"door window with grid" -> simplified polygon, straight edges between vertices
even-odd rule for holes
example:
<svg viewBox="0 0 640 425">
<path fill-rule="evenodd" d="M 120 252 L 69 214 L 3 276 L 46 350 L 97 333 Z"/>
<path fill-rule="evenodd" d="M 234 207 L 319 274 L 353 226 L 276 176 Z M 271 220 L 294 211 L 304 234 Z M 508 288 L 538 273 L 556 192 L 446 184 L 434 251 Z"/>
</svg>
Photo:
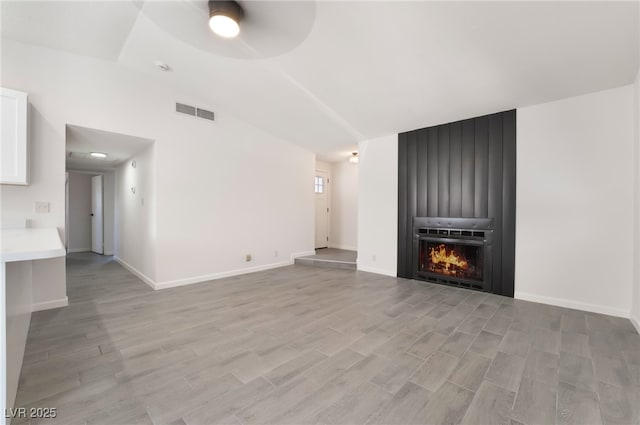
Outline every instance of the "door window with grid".
<svg viewBox="0 0 640 425">
<path fill-rule="evenodd" d="M 321 176 L 316 176 L 315 179 L 315 193 L 324 193 L 324 178 Z"/>
</svg>

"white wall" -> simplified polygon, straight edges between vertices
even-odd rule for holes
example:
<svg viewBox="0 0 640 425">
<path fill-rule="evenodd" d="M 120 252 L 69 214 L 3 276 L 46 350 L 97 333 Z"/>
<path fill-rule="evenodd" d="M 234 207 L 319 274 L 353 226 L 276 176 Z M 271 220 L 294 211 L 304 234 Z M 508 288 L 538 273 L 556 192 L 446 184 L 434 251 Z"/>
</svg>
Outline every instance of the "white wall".
<svg viewBox="0 0 640 425">
<path fill-rule="evenodd" d="M 104 255 L 113 255 L 115 248 L 114 242 L 115 232 L 115 174 L 112 170 L 108 172 L 103 172 L 103 223 L 104 233 L 103 237 Z"/>
<path fill-rule="evenodd" d="M 634 269 L 632 293 L 632 306 L 631 319 L 640 333 L 640 68 L 634 83 L 634 145 L 635 149 L 634 154 L 634 231 Z"/>
<path fill-rule="evenodd" d="M 332 163 L 331 192 L 331 204 L 330 211 L 331 221 L 329 241 L 329 247 L 351 250 L 357 250 L 357 225 L 358 203 L 358 164 L 352 164 L 346 161 Z"/>
<path fill-rule="evenodd" d="M 154 286 L 156 279 L 156 248 L 155 236 L 157 232 L 156 209 L 157 205 L 155 185 L 155 145 L 151 145 L 118 167 L 116 171 L 115 203 L 116 209 L 115 257 L 126 266 L 132 269 L 150 284 Z M 135 161 L 135 167 L 131 164 Z"/>
<path fill-rule="evenodd" d="M 2 190 L 2 212 L 37 218 L 35 225 L 64 228 L 64 168 L 65 124 L 73 124 L 155 140 L 155 180 L 156 223 L 146 222 L 148 239 L 140 242 L 144 246 L 154 246 L 156 251 L 142 251 L 141 271 L 163 287 L 287 264 L 296 253 L 313 251 L 313 183 L 314 154 L 238 120 L 212 105 L 208 105 L 195 93 L 188 93 L 166 83 L 161 72 L 152 77 L 119 67 L 114 63 L 2 40 L 2 86 L 26 91 L 30 95 L 33 149 L 32 153 L 33 185 Z M 177 100 L 209 108 L 217 112 L 217 123 L 174 113 L 174 105 Z M 51 214 L 35 217 L 32 206 L 35 200 L 49 200 L 52 204 Z M 252 254 L 253 262 L 245 262 L 244 254 Z M 59 274 L 65 273 L 63 260 Z"/>
<path fill-rule="evenodd" d="M 57 227 L 63 240 L 65 236 L 64 228 L 65 214 L 65 196 L 64 125 L 55 125 L 51 119 L 43 118 L 40 106 L 41 98 L 32 89 L 32 84 L 28 83 L 30 73 L 18 63 L 11 64 L 11 59 L 4 53 L 9 49 L 7 40 L 2 40 L 2 53 L 0 64 L 1 86 L 8 88 L 12 88 L 28 92 L 29 96 L 28 123 L 29 144 L 28 148 L 29 172 L 29 186 L 2 185 L 0 189 L 0 212 L 3 219 L 27 219 L 31 228 Z M 48 260 L 35 262 L 31 268 L 34 278 L 33 287 L 34 309 L 38 309 L 40 304 L 49 302 L 60 303 L 66 301 L 66 275 L 64 258 L 57 258 Z M 34 206 L 35 201 L 45 201 L 50 203 L 50 213 L 36 213 Z M 54 99 L 48 99 L 48 108 L 55 114 L 56 104 Z M 45 281 L 35 280 L 40 276 L 48 276 Z M 39 77 L 43 82 L 47 80 L 46 74 Z M 58 162 L 52 158 L 61 158 Z"/>
<path fill-rule="evenodd" d="M 92 246 L 91 221 L 91 180 L 92 174 L 69 172 L 69 195 L 68 252 L 73 252 L 90 251 Z"/>
<path fill-rule="evenodd" d="M 397 135 L 391 135 L 359 143 L 359 148 L 358 211 L 357 222 L 358 270 L 368 271 L 393 276 L 397 276 L 397 197 L 398 175 L 398 142 Z"/>
<path fill-rule="evenodd" d="M 633 92 L 632 85 L 544 104 L 517 109 L 517 167 L 516 266 L 515 297 L 519 298 L 627 317 L 631 309 L 631 300 L 634 257 L 633 253 L 634 199 Z"/>
<path fill-rule="evenodd" d="M 332 170 L 332 163 L 326 162 L 327 161 L 316 160 L 315 165 L 315 169 L 317 170 L 324 171 L 330 174 L 331 174 Z"/>
</svg>

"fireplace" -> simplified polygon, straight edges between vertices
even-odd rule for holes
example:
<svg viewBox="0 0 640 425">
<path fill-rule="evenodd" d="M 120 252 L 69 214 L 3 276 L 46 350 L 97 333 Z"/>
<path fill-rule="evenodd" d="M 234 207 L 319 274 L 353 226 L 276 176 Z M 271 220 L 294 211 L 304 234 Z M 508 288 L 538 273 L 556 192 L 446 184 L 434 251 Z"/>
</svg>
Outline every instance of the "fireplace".
<svg viewBox="0 0 640 425">
<path fill-rule="evenodd" d="M 493 226 L 493 219 L 439 218 L 433 217 L 414 217 L 414 278 L 436 283 L 456 286 L 485 291 L 491 291 L 491 257 Z"/>
</svg>

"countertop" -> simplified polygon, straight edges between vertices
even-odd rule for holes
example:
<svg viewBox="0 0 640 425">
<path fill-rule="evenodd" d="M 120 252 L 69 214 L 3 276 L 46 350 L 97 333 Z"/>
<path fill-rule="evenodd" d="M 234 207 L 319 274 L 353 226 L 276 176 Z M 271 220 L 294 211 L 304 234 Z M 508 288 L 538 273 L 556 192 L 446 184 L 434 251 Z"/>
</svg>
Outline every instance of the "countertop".
<svg viewBox="0 0 640 425">
<path fill-rule="evenodd" d="M 60 239 L 57 228 L 19 228 L 17 229 L 2 229 L 0 235 L 0 260 L 4 262 L 23 261 L 62 257 L 66 255 L 66 251 Z"/>
</svg>

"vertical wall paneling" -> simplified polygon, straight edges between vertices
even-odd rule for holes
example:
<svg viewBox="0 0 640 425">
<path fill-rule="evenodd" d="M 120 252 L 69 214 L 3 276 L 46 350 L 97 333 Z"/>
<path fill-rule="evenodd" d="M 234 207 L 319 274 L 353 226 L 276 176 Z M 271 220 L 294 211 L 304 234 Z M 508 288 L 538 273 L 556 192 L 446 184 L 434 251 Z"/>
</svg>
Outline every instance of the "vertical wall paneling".
<svg viewBox="0 0 640 425">
<path fill-rule="evenodd" d="M 503 156 L 502 152 L 503 148 L 503 125 L 502 114 L 489 115 L 488 141 L 490 139 L 488 161 L 488 217 L 494 218 L 494 227 L 502 229 L 502 225 L 503 205 L 502 207 Z M 494 286 L 493 290 L 498 293 L 502 293 L 502 282 L 501 278 L 502 266 L 502 238 L 495 238 L 493 242 L 492 255 L 493 253 L 493 271 L 492 278 L 494 282 Z"/>
<path fill-rule="evenodd" d="M 398 136 L 399 146 L 404 147 L 398 151 L 398 181 L 402 182 L 398 188 L 398 242 L 397 246 L 398 258 L 398 270 L 407 270 L 404 263 L 407 256 L 411 256 L 411 253 L 407 253 L 406 248 L 406 235 L 410 232 L 407 221 L 410 216 L 407 210 L 407 148 L 407 133 L 403 133 Z"/>
<path fill-rule="evenodd" d="M 488 217 L 488 117 L 484 116 L 475 119 L 475 133 L 474 137 L 475 143 L 475 155 L 474 204 L 474 217 L 479 218 Z"/>
<path fill-rule="evenodd" d="M 450 125 L 449 164 L 449 211 L 450 216 L 458 217 L 462 217 L 462 130 L 462 122 L 457 122 Z"/>
<path fill-rule="evenodd" d="M 417 216 L 427 216 L 427 198 L 428 194 L 427 175 L 427 167 L 423 166 L 417 169 L 418 188 L 417 201 Z M 427 132 L 426 129 L 422 129 L 415 132 L 417 139 L 417 158 L 422 158 L 427 156 L 427 143 L 426 136 Z"/>
<path fill-rule="evenodd" d="M 449 202 L 449 195 L 450 155 L 449 125 L 443 125 L 438 127 L 438 216 L 444 217 L 448 217 L 450 208 Z"/>
<path fill-rule="evenodd" d="M 428 216 L 437 216 L 438 214 L 438 162 L 438 132 L 436 127 L 432 127 L 428 129 L 427 136 L 427 145 L 428 145 L 426 161 L 421 157 L 420 162 L 421 166 L 426 165 L 427 169 L 428 187 Z"/>
<path fill-rule="evenodd" d="M 407 174 L 408 178 L 407 185 L 407 200 L 408 226 L 410 233 L 412 230 L 412 217 L 416 216 L 417 208 L 417 194 L 418 190 L 417 183 L 417 164 L 418 160 L 417 155 L 417 139 L 414 134 L 414 137 L 409 137 L 407 141 L 408 152 L 407 157 Z M 412 238 L 405 240 L 406 249 L 409 254 L 405 260 L 405 268 L 411 270 L 413 261 L 412 248 L 413 243 Z"/>
<path fill-rule="evenodd" d="M 462 122 L 462 168 L 461 172 L 462 176 L 461 186 L 462 206 L 462 213 L 461 217 L 466 218 L 470 218 L 474 217 L 475 165 L 475 145 L 474 138 L 475 126 L 473 120 L 466 120 Z"/>
<path fill-rule="evenodd" d="M 502 239 L 502 282 L 508 284 L 502 287 L 502 295 L 514 297 L 515 261 L 516 219 L 515 211 L 516 197 L 516 110 L 512 110 L 504 113 L 503 118 L 503 189 L 502 204 L 503 208 Z"/>
<path fill-rule="evenodd" d="M 420 216 L 437 217 L 494 218 L 494 229 L 492 255 L 492 292 L 513 297 L 515 258 L 515 222 L 516 110 L 504 112 L 399 134 L 398 247 L 398 276 L 408 278 L 413 277 L 413 227 L 413 217 Z"/>
</svg>

